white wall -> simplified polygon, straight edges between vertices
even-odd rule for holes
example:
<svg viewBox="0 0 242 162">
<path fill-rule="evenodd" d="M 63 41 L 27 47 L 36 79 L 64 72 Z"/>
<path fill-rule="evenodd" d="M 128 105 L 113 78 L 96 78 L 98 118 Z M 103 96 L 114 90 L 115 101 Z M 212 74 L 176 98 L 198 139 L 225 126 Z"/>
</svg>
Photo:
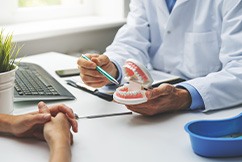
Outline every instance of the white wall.
<svg viewBox="0 0 242 162">
<path fill-rule="evenodd" d="M 22 42 L 18 42 L 18 46 L 24 44 L 19 56 L 23 56 L 24 55 L 26 56 L 41 53 L 52 51 L 64 53 L 68 54 L 73 53 L 81 52 L 89 50 L 96 50 L 102 52 L 100 53 L 104 52 L 106 47 L 112 42 L 115 35 L 119 28 L 120 27 L 116 27 L 114 28 L 110 28 L 101 30 L 97 30 L 88 32 L 84 32 L 66 35 L 42 39 L 28 41 Z"/>
<path fill-rule="evenodd" d="M 41 53 L 53 51 L 67 54 L 84 52 L 89 50 L 93 50 L 100 51 L 100 54 L 104 52 L 107 46 L 111 44 L 114 38 L 116 33 L 121 26 L 112 27 L 85 32 L 81 32 L 77 33 L 58 36 L 48 38 L 17 42 L 19 46 L 24 45 L 21 51 L 19 56 L 26 56 Z M 116 11 L 115 17 L 126 17 L 129 10 L 129 6 L 130 0 L 95 0 L 97 5 L 96 7 L 100 7 L 96 14 L 109 17 L 108 15 L 113 15 Z M 113 3 L 116 3 L 116 8 L 109 9 L 108 12 L 105 11 L 106 7 L 104 6 L 109 6 Z"/>
</svg>

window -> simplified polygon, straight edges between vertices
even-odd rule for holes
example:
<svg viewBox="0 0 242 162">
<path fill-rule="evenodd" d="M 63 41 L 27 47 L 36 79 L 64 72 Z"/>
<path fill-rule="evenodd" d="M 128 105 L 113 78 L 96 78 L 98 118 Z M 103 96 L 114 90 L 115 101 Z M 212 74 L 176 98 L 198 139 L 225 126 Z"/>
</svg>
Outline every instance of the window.
<svg viewBox="0 0 242 162">
<path fill-rule="evenodd" d="M 13 23 L 25 22 L 30 21 L 44 20 L 62 18 L 93 15 L 91 14 L 93 14 L 93 4 L 92 4 L 94 0 L 7 0 L 2 1 L 4 0 L 0 1 L 0 10 L 3 14 L 0 15 L 0 24 Z"/>
<path fill-rule="evenodd" d="M 78 16 L 84 16 L 92 14 L 91 4 L 92 0 L 18 0 L 17 19 L 17 21 L 24 21 L 53 19 L 58 18 L 62 18 Z"/>
<path fill-rule="evenodd" d="M 115 27 L 119 27 L 125 23 L 126 19 L 126 13 L 125 9 L 129 3 L 130 0 L 0 0 L 0 29 L 4 28 L 6 32 L 14 32 L 14 41 L 26 41 L 46 38 L 79 32 L 85 32 L 93 30 L 98 30 L 106 28 Z"/>
<path fill-rule="evenodd" d="M 69 5 L 79 5 L 83 4 L 83 1 L 81 0 L 18 0 L 18 7 L 33 7 L 48 6 Z"/>
</svg>

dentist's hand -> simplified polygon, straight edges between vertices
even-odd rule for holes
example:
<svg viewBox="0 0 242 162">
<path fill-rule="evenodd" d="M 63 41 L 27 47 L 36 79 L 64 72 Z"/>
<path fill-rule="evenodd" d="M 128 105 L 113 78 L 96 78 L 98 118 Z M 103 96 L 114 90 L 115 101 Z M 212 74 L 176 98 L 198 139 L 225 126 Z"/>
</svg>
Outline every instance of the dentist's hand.
<svg viewBox="0 0 242 162">
<path fill-rule="evenodd" d="M 174 86 L 170 84 L 162 84 L 158 87 L 150 90 L 147 90 L 146 95 L 148 99 L 149 100 L 145 103 L 134 105 L 126 105 L 126 107 L 132 111 L 136 112 L 141 114 L 150 116 L 166 112 L 182 110 L 188 109 L 190 107 L 191 101 L 191 97 L 189 92 L 185 89 L 177 88 Z"/>
<path fill-rule="evenodd" d="M 117 77 L 118 73 L 118 71 L 116 67 L 109 59 L 106 55 L 94 54 L 86 54 L 86 56 L 90 58 L 93 61 L 88 61 L 81 57 L 78 59 L 77 63 L 80 70 L 80 75 L 82 80 L 86 85 L 97 88 L 104 86 L 110 83 L 110 81 L 104 76 L 96 70 L 96 66 L 99 66 L 115 78 Z"/>
</svg>

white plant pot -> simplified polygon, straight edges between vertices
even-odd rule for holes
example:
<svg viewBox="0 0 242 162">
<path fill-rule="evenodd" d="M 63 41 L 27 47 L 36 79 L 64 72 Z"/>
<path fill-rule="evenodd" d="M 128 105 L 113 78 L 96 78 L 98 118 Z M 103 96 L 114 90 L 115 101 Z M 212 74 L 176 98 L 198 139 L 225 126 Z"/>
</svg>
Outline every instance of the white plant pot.
<svg viewBox="0 0 242 162">
<path fill-rule="evenodd" d="M 14 109 L 13 107 L 14 97 L 14 89 L 15 73 L 18 67 L 16 65 L 15 68 L 13 70 L 6 72 L 0 73 L 0 114 L 12 114 Z"/>
</svg>

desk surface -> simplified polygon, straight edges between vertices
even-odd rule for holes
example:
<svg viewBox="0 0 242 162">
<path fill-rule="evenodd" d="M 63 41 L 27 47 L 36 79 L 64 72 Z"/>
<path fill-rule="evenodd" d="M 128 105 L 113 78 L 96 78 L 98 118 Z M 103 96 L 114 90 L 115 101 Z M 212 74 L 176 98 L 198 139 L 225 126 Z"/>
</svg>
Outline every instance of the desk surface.
<svg viewBox="0 0 242 162">
<path fill-rule="evenodd" d="M 139 162 L 156 162 L 160 161 L 173 162 L 179 161 L 184 162 L 242 162 L 242 157 L 232 158 L 204 158 L 193 153 L 190 143 L 188 134 L 184 130 L 184 125 L 188 122 L 193 120 L 208 119 L 220 119 L 232 117 L 241 113 L 241 107 L 208 113 L 192 112 L 172 113 L 164 114 L 154 117 L 145 117 L 137 114 L 94 119 L 82 119 L 78 121 L 79 127 L 79 132 L 74 135 L 74 144 L 72 147 L 72 162 L 128 162 L 132 161 Z M 70 101 L 58 101 L 47 102 L 48 105 L 62 103 L 72 107 L 75 112 L 82 116 L 95 114 L 99 114 L 117 112 L 127 112 L 125 106 L 103 100 L 85 92 L 69 86 L 65 83 L 65 78 L 59 78 L 54 71 L 58 69 L 77 67 L 76 63 L 77 59 L 70 56 L 57 53 L 44 53 L 46 54 L 37 55 L 24 58 L 22 61 L 37 63 L 43 67 L 70 91 L 78 99 Z M 1 161 L 8 162 L 47 162 L 49 157 L 49 152 L 48 145 L 44 142 L 28 139 L 21 139 L 10 137 L 0 137 L 0 145 Z M 37 110 L 37 102 L 26 102 L 24 103 L 14 103 L 15 109 L 13 114 L 19 114 Z"/>
</svg>

